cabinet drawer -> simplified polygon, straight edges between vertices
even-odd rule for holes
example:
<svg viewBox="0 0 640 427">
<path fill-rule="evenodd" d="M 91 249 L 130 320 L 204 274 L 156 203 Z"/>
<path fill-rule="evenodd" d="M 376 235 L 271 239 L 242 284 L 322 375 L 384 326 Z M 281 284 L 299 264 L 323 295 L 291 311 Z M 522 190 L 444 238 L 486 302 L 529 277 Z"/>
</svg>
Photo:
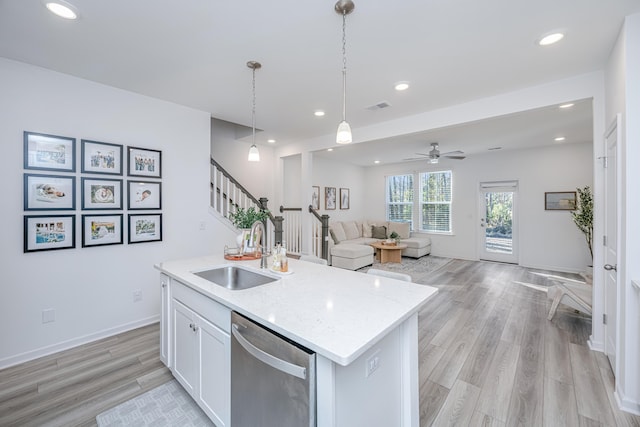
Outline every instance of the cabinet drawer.
<svg viewBox="0 0 640 427">
<path fill-rule="evenodd" d="M 181 302 L 195 312 L 224 331 L 230 334 L 230 316 L 231 310 L 223 305 L 179 282 L 173 279 L 172 284 L 171 294 L 173 298 Z"/>
</svg>

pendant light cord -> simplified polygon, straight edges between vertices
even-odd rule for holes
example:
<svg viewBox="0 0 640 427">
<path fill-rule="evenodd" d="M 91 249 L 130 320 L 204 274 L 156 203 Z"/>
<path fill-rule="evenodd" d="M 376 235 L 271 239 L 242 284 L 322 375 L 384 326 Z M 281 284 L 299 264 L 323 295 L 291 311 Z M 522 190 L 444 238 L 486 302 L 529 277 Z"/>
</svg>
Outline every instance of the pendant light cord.
<svg viewBox="0 0 640 427">
<path fill-rule="evenodd" d="M 347 12 L 343 10 L 343 22 L 342 31 L 343 35 L 342 40 L 343 67 L 342 71 L 343 77 L 343 121 L 346 121 L 346 80 L 347 68 L 346 45 L 346 20 Z"/>
<path fill-rule="evenodd" d="M 256 70 L 255 66 L 252 70 L 253 75 L 252 80 L 252 95 L 253 93 L 252 100 L 252 142 L 255 147 L 255 128 L 256 94 L 256 81 L 255 76 Z"/>
</svg>

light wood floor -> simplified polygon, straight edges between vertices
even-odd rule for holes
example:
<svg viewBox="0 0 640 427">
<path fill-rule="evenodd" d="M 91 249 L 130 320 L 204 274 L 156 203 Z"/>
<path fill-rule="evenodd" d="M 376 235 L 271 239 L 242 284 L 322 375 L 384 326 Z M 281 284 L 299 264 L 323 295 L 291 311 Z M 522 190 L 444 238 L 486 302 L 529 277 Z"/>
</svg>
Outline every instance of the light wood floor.
<svg viewBox="0 0 640 427">
<path fill-rule="evenodd" d="M 618 411 L 613 400 L 613 379 L 607 360 L 601 353 L 591 352 L 586 345 L 591 329 L 590 319 L 566 309 L 560 309 L 552 322 L 545 320 L 549 305 L 543 293 L 512 283 L 516 280 L 542 284 L 541 280 L 521 267 L 503 264 L 455 260 L 428 278 L 428 284 L 438 287 L 441 292 L 420 312 L 420 427 L 449 425 L 470 426 L 640 426 L 640 418 Z M 159 327 L 155 324 L 0 371 L 0 426 L 95 426 L 96 414 L 168 381 L 172 376 L 159 360 Z"/>
</svg>

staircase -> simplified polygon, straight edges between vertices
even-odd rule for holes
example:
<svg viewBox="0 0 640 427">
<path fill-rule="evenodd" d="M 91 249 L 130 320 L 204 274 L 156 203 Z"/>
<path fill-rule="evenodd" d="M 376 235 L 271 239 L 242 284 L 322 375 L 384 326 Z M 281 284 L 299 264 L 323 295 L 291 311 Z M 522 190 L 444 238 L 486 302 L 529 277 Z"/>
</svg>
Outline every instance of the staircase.
<svg viewBox="0 0 640 427">
<path fill-rule="evenodd" d="M 268 210 L 266 198 L 257 198 L 252 195 L 221 166 L 211 157 L 211 183 L 210 206 L 222 219 L 232 226 L 229 215 L 240 208 L 247 209 L 251 208 Z M 304 246 L 304 235 L 302 231 L 303 208 L 286 208 L 281 206 L 279 210 L 282 216 L 274 216 L 270 211 L 269 219 L 266 223 L 267 244 L 278 242 L 286 242 L 288 254 L 300 255 Z M 310 205 L 308 211 L 317 221 L 312 221 L 311 228 L 311 242 L 308 248 L 311 254 L 328 260 L 328 233 L 329 215 L 319 215 Z"/>
</svg>

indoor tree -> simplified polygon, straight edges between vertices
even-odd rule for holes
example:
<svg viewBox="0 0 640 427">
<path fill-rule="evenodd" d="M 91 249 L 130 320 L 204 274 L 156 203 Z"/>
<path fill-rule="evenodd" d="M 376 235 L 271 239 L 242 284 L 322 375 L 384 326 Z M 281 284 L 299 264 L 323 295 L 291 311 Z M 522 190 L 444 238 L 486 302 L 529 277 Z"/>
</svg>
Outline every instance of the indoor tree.
<svg viewBox="0 0 640 427">
<path fill-rule="evenodd" d="M 581 232 L 584 234 L 592 260 L 593 260 L 593 199 L 591 190 L 589 186 L 585 186 L 584 188 L 577 188 L 577 205 L 575 210 L 571 212 L 572 218 L 574 222 Z"/>
</svg>

